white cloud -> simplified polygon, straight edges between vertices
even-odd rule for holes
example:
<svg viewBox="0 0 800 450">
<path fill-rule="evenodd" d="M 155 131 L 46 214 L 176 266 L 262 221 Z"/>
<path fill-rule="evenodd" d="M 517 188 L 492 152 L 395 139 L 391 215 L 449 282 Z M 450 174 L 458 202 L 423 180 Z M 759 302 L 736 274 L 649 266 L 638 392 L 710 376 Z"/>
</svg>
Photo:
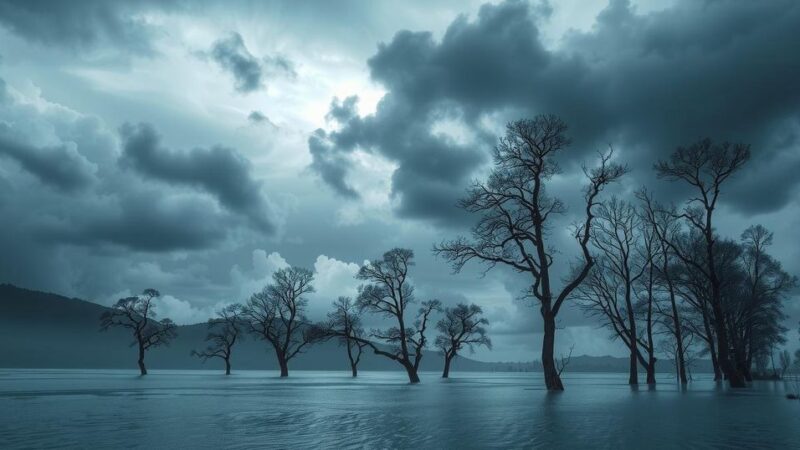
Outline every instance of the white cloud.
<svg viewBox="0 0 800 450">
<path fill-rule="evenodd" d="M 360 282 L 354 278 L 359 269 L 359 264 L 342 261 L 323 255 L 318 255 L 313 267 L 315 292 L 308 295 L 309 303 L 308 315 L 311 320 L 319 320 L 323 319 L 333 300 L 340 296 L 356 297 L 357 293 L 357 288 Z M 252 252 L 251 268 L 243 268 L 238 265 L 234 265 L 230 272 L 234 290 L 239 291 L 239 301 L 245 302 L 252 293 L 260 291 L 265 286 L 271 282 L 272 276 L 277 270 L 291 266 L 278 252 L 267 253 L 264 249 L 257 249 Z"/>
<path fill-rule="evenodd" d="M 157 300 L 156 310 L 158 319 L 169 318 L 179 325 L 203 323 L 215 315 L 217 311 L 228 305 L 228 303 L 218 303 L 212 306 L 198 307 L 185 300 L 182 300 L 170 295 L 164 295 Z"/>
</svg>

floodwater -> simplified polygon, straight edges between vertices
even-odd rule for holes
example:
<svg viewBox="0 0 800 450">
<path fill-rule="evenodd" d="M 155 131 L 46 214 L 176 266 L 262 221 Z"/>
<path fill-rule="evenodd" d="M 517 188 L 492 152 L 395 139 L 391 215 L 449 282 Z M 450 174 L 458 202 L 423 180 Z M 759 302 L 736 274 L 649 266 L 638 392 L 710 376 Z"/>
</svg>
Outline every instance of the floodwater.
<svg viewBox="0 0 800 450">
<path fill-rule="evenodd" d="M 436 373 L 423 373 L 421 385 L 408 385 L 402 372 L 366 372 L 352 380 L 346 372 L 292 372 L 289 379 L 279 379 L 274 372 L 243 371 L 228 377 L 213 371 L 155 371 L 143 378 L 131 371 L 73 370 L 0 370 L 0 448 L 76 447 L 81 448 L 459 448 L 800 448 L 800 401 L 786 400 L 784 383 L 760 382 L 745 390 L 730 391 L 705 378 L 693 381 L 686 390 L 679 390 L 667 374 L 661 375 L 656 389 L 627 387 L 627 374 L 564 374 L 565 393 L 547 394 L 539 373 L 457 373 L 449 380 L 441 380 Z"/>
</svg>

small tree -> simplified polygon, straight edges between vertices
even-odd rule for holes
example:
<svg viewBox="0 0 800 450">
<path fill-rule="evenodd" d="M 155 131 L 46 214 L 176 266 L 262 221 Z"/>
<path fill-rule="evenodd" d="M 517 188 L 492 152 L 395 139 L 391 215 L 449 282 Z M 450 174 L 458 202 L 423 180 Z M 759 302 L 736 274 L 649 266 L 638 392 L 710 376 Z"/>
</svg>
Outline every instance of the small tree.
<svg viewBox="0 0 800 450">
<path fill-rule="evenodd" d="M 146 351 L 157 346 L 166 345 L 177 336 L 175 324 L 169 319 L 156 320 L 154 300 L 161 295 L 156 289 L 145 289 L 141 295 L 123 298 L 119 299 L 110 309 L 101 315 L 101 330 L 105 331 L 112 327 L 120 327 L 130 329 L 134 338 L 130 346 L 138 346 L 138 364 L 141 375 L 146 375 L 147 371 L 144 360 Z"/>
<path fill-rule="evenodd" d="M 308 301 L 303 294 L 314 292 L 312 272 L 304 268 L 291 267 L 279 270 L 273 274 L 273 282 L 265 287 L 262 291 L 252 295 L 242 314 L 251 332 L 270 343 L 274 350 L 279 364 L 281 377 L 288 377 L 288 362 L 307 346 L 319 338 L 316 328 L 308 323 L 305 313 Z"/>
<path fill-rule="evenodd" d="M 442 351 L 444 358 L 443 378 L 448 378 L 451 362 L 465 346 L 469 348 L 470 352 L 474 352 L 474 346 L 485 346 L 491 350 L 491 341 L 487 336 L 487 331 L 485 327 L 489 323 L 487 319 L 482 317 L 483 312 L 479 305 L 473 304 L 467 305 L 460 302 L 456 307 L 444 309 L 444 317 L 437 322 L 436 327 L 440 333 L 436 339 L 436 346 Z"/>
<path fill-rule="evenodd" d="M 328 335 L 339 336 L 340 344 L 346 347 L 353 378 L 358 376 L 358 368 L 363 349 L 367 344 L 363 342 L 364 334 L 360 312 L 349 297 L 339 297 L 334 303 L 334 310 L 328 313 L 328 322 L 325 326 Z"/>
<path fill-rule="evenodd" d="M 231 370 L 231 360 L 232 348 L 240 337 L 242 324 L 242 311 L 244 307 L 240 304 L 234 304 L 226 307 L 216 313 L 217 317 L 208 320 L 208 327 L 209 331 L 205 340 L 210 343 L 206 349 L 202 351 L 193 350 L 191 354 L 200 358 L 205 362 L 209 359 L 214 358 L 219 358 L 224 360 L 225 364 L 225 374 L 230 376 Z"/>
<path fill-rule="evenodd" d="M 374 353 L 391 359 L 401 364 L 406 371 L 411 383 L 419 383 L 418 371 L 427 339 L 425 335 L 430 315 L 441 308 L 438 300 L 423 301 L 413 326 L 407 324 L 406 308 L 414 302 L 414 290 L 408 278 L 408 272 L 413 263 L 413 250 L 396 248 L 384 253 L 383 258 L 371 261 L 360 268 L 356 278 L 370 283 L 360 287 L 356 305 L 359 309 L 376 313 L 395 320 L 397 325 L 384 330 L 372 330 L 370 336 L 392 346 L 388 351 L 377 346 L 373 342 L 363 339 L 356 339 L 373 349 Z"/>
</svg>

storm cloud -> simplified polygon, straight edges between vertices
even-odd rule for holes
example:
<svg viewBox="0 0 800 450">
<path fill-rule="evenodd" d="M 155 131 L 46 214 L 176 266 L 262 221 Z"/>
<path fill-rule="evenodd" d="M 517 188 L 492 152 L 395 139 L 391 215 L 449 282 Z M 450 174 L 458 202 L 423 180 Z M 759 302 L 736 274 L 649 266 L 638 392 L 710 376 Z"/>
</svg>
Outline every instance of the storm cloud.
<svg viewBox="0 0 800 450">
<path fill-rule="evenodd" d="M 793 136 L 797 135 L 800 92 L 793 84 L 800 75 L 800 54 L 796 47 L 796 31 L 800 26 L 800 4 L 785 0 L 767 3 L 679 1 L 669 9 L 641 15 L 625 0 L 613 0 L 601 13 L 590 31 L 569 31 L 556 48 L 545 48 L 537 24 L 549 15 L 523 1 L 508 1 L 495 5 L 484 5 L 474 20 L 462 15 L 453 21 L 438 42 L 430 32 L 399 31 L 389 43 L 381 44 L 368 63 L 372 79 L 387 89 L 374 114 L 347 116 L 337 104 L 329 110 L 341 127 L 325 134 L 318 132 L 308 141 L 314 160 L 311 167 L 338 193 L 347 185 L 348 168 L 338 158 L 357 149 L 382 155 L 399 165 L 392 178 L 392 191 L 402 199 L 396 212 L 401 216 L 446 220 L 453 217 L 453 206 L 465 184 L 485 162 L 499 128 L 489 124 L 539 113 L 555 113 L 567 120 L 574 143 L 564 169 L 574 171 L 590 152 L 612 143 L 634 170 L 634 178 L 642 181 L 651 177 L 650 166 L 677 146 L 707 136 L 720 140 L 737 140 L 753 144 L 754 156 L 749 172 L 755 174 L 776 163 L 795 174 L 800 167 Z M 754 175 L 737 179 L 737 190 L 750 194 L 725 199 L 742 211 L 770 212 L 781 208 L 791 196 L 773 197 L 770 202 L 758 202 L 765 188 Z M 778 176 L 769 188 L 789 193 L 797 187 L 798 177 Z M 455 123 L 455 133 L 441 133 L 441 123 Z M 324 152 L 318 149 L 323 136 L 330 145 Z"/>
<path fill-rule="evenodd" d="M 223 207 L 249 218 L 260 231 L 273 234 L 276 225 L 272 222 L 268 204 L 261 192 L 261 183 L 253 178 L 249 161 L 232 149 L 219 146 L 208 148 L 197 148 L 182 152 L 164 148 L 160 143 L 160 138 L 151 124 L 125 124 L 120 128 L 123 150 L 122 164 L 131 167 L 146 176 L 172 184 L 193 186 L 202 189 L 215 196 Z"/>
<path fill-rule="evenodd" d="M 227 36 L 215 41 L 209 53 L 212 59 L 223 69 L 233 76 L 235 89 L 239 92 L 246 94 L 261 89 L 265 86 L 265 78 L 271 75 L 277 76 L 281 75 L 293 78 L 296 74 L 293 63 L 283 55 L 267 56 L 261 59 L 251 54 L 246 46 L 240 33 L 234 32 Z"/>
<path fill-rule="evenodd" d="M 145 4 L 141 2 L 131 2 L 96 0 L 88 0 L 77 2 L 71 2 L 40 0 L 31 1 L 21 0 L 1 0 L 0 5 L 0 24 L 23 38 L 43 45 L 67 47 L 73 50 L 93 50 L 103 45 L 110 45 L 119 50 L 140 55 L 150 55 L 154 52 L 151 42 L 151 37 L 156 31 L 140 14 Z M 172 2 L 161 2 L 160 9 Z"/>
</svg>

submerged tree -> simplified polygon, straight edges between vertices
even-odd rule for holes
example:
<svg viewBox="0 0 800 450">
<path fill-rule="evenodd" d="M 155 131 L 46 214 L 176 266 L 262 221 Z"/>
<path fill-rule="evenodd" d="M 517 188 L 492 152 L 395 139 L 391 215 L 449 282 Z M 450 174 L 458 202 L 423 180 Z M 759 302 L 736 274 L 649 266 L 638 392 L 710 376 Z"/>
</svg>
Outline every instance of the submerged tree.
<svg viewBox="0 0 800 450">
<path fill-rule="evenodd" d="M 745 387 L 744 377 L 733 362 L 731 352 L 732 343 L 729 338 L 722 298 L 722 281 L 717 265 L 716 252 L 717 248 L 713 224 L 714 212 L 717 207 L 723 184 L 747 162 L 750 156 L 749 146 L 744 144 L 716 143 L 707 138 L 685 147 L 680 147 L 673 153 L 668 161 L 660 161 L 654 166 L 659 177 L 674 181 L 681 181 L 692 187 L 695 192 L 679 216 L 703 238 L 705 259 L 700 261 L 689 257 L 683 249 L 673 243 L 669 243 L 674 253 L 686 264 L 703 275 L 708 281 L 710 288 L 709 302 L 717 340 L 717 351 L 720 367 L 732 387 Z"/>
<path fill-rule="evenodd" d="M 328 313 L 328 323 L 325 325 L 326 333 L 331 336 L 337 336 L 341 345 L 345 346 L 353 377 L 357 377 L 358 373 L 358 366 L 363 350 L 367 345 L 364 341 L 365 335 L 359 310 L 355 306 L 350 297 L 339 297 L 334 303 L 334 310 Z"/>
<path fill-rule="evenodd" d="M 736 350 L 735 359 L 737 366 L 747 379 L 752 379 L 751 370 L 754 360 L 772 353 L 774 347 L 785 343 L 784 333 L 788 330 L 781 323 L 786 317 L 783 311 L 783 302 L 789 291 L 797 285 L 797 280 L 783 270 L 780 263 L 767 253 L 767 248 L 772 245 L 773 234 L 761 225 L 748 227 L 741 235 L 741 251 L 738 262 L 742 272 L 742 284 L 739 290 L 740 294 L 725 306 L 732 332 L 731 336 Z"/>
<path fill-rule="evenodd" d="M 141 295 L 123 298 L 119 299 L 110 309 L 101 315 L 101 330 L 105 331 L 113 327 L 119 327 L 129 329 L 132 333 L 134 339 L 130 345 L 138 347 L 138 364 L 141 375 L 146 375 L 145 352 L 151 348 L 163 345 L 167 345 L 177 336 L 175 324 L 169 319 L 156 320 L 156 316 L 154 300 L 161 296 L 156 289 L 145 289 Z"/>
<path fill-rule="evenodd" d="M 279 365 L 281 377 L 288 377 L 288 363 L 308 345 L 316 341 L 320 336 L 317 328 L 308 323 L 305 313 L 308 302 L 304 295 L 315 291 L 312 286 L 313 276 L 312 272 L 304 268 L 291 267 L 276 271 L 272 277 L 272 283 L 268 285 L 260 292 L 253 294 L 242 313 L 250 332 L 269 342 L 273 348 Z"/>
<path fill-rule="evenodd" d="M 452 361 L 464 347 L 469 348 L 470 352 L 474 352 L 474 346 L 484 346 L 491 349 L 491 341 L 488 337 L 486 327 L 489 323 L 486 318 L 482 317 L 483 312 L 479 305 L 459 303 L 456 307 L 444 308 L 444 317 L 437 322 L 436 327 L 440 333 L 437 337 L 435 343 L 437 348 L 441 349 L 444 359 L 443 378 L 448 378 Z"/>
<path fill-rule="evenodd" d="M 579 287 L 577 291 L 582 294 L 582 307 L 587 310 L 592 310 L 611 323 L 611 327 L 623 341 L 629 350 L 629 384 L 634 385 L 638 384 L 638 361 L 644 360 L 640 352 L 640 336 L 637 330 L 636 294 L 635 290 L 650 264 L 650 255 L 644 255 L 642 224 L 641 218 L 632 204 L 613 198 L 608 202 L 600 204 L 596 213 L 597 217 L 592 225 L 591 244 L 600 254 L 598 265 L 593 268 L 594 272 L 589 278 L 586 288 Z M 646 362 L 642 364 L 648 369 L 648 382 L 654 382 L 652 365 Z M 652 336 L 650 332 L 651 339 L 647 343 L 641 342 L 644 347 L 651 349 Z M 596 292 L 600 289 L 614 292 Z M 595 294 L 598 298 L 590 298 Z"/>
<path fill-rule="evenodd" d="M 216 313 L 217 317 L 208 320 L 208 327 L 209 331 L 205 340 L 210 343 L 205 350 L 199 351 L 193 350 L 191 354 L 198 357 L 205 361 L 212 358 L 219 358 L 223 360 L 225 364 L 225 374 L 230 376 L 231 370 L 231 362 L 232 348 L 240 337 L 243 325 L 242 320 L 242 312 L 244 308 L 241 304 L 236 304 L 225 307 Z"/>
<path fill-rule="evenodd" d="M 589 246 L 592 224 L 599 195 L 605 186 L 617 180 L 626 173 L 627 168 L 611 162 L 611 152 L 601 155 L 598 167 L 583 170 L 589 182 L 584 191 L 583 218 L 573 231 L 583 256 L 578 267 L 559 290 L 553 285 L 551 270 L 556 252 L 548 243 L 550 227 L 555 216 L 565 213 L 564 203 L 546 194 L 547 184 L 560 170 L 556 160 L 561 152 L 567 149 L 570 142 L 566 134 L 567 126 L 563 121 L 553 115 L 541 115 L 529 120 L 518 120 L 507 125 L 506 134 L 493 151 L 494 168 L 485 182 L 476 182 L 459 204 L 461 208 L 481 216 L 472 230 L 472 240 L 462 237 L 434 246 L 434 252 L 450 260 L 456 273 L 473 259 L 486 263 L 491 268 L 500 264 L 531 276 L 531 286 L 526 295 L 535 298 L 539 305 L 544 324 L 544 336 L 541 356 L 547 390 L 564 390 L 554 357 L 556 318 L 564 302 L 587 276 L 594 262 Z"/>
<path fill-rule="evenodd" d="M 682 319 L 675 283 L 675 275 L 673 274 L 674 260 L 668 241 L 674 241 L 679 232 L 679 228 L 673 211 L 665 209 L 653 201 L 647 191 L 643 189 L 636 193 L 642 204 L 642 213 L 645 225 L 654 239 L 655 245 L 651 267 L 655 272 L 656 278 L 656 288 L 662 292 L 666 298 L 665 302 L 659 301 L 655 303 L 658 316 L 657 322 L 673 336 L 674 345 L 664 344 L 664 348 L 672 348 L 674 361 L 679 382 L 684 385 L 688 382 L 686 366 L 686 351 L 687 347 L 684 336 L 686 332 Z M 668 304 L 662 308 L 662 303 Z"/>
<path fill-rule="evenodd" d="M 413 250 L 396 248 L 384 253 L 383 258 L 371 261 L 360 268 L 355 278 L 368 282 L 360 287 L 356 305 L 360 310 L 380 314 L 394 321 L 396 325 L 384 330 L 372 330 L 369 336 L 391 346 L 388 350 L 383 349 L 363 337 L 354 339 L 370 347 L 374 353 L 389 358 L 401 364 L 406 371 L 410 382 L 419 383 L 418 371 L 427 342 L 426 333 L 431 313 L 440 309 L 440 303 L 437 299 L 422 302 L 415 319 L 407 318 L 407 309 L 415 301 L 413 288 L 408 277 L 409 268 L 413 265 Z M 407 322 L 414 320 L 413 326 Z"/>
</svg>

